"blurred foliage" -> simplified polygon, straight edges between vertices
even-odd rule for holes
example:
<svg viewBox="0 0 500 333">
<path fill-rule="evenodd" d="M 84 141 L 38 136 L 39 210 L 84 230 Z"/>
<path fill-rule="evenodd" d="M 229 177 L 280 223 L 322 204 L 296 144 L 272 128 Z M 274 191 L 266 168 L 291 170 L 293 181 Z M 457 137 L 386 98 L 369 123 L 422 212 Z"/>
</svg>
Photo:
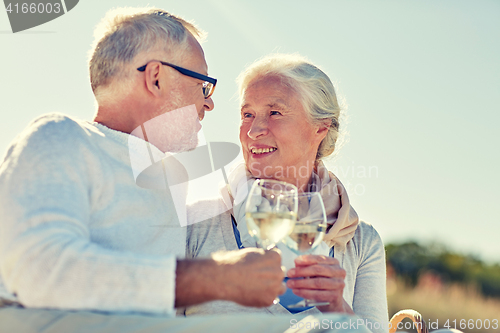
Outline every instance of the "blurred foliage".
<svg viewBox="0 0 500 333">
<path fill-rule="evenodd" d="M 500 264 L 486 264 L 476 257 L 471 255 L 464 255 L 451 252 L 443 246 L 439 244 L 432 244 L 424 246 L 414 242 L 407 242 L 400 244 L 390 244 L 386 245 L 386 255 L 387 263 L 391 265 L 396 275 L 406 283 L 412 286 L 416 285 L 421 275 L 428 272 L 438 275 L 446 283 L 459 283 L 464 285 L 473 286 L 483 295 L 489 297 L 500 297 Z"/>
</svg>

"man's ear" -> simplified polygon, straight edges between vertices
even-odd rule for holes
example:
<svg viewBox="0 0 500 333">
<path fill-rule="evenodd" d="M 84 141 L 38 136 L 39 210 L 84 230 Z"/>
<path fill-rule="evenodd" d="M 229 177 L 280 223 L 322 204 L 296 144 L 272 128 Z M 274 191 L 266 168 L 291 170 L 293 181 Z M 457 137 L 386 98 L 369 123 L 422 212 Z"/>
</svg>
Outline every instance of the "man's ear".
<svg viewBox="0 0 500 333">
<path fill-rule="evenodd" d="M 146 87 L 149 92 L 155 96 L 160 96 L 161 94 L 160 76 L 162 67 L 159 63 L 155 62 L 152 62 L 146 67 L 145 72 L 144 78 Z"/>
</svg>

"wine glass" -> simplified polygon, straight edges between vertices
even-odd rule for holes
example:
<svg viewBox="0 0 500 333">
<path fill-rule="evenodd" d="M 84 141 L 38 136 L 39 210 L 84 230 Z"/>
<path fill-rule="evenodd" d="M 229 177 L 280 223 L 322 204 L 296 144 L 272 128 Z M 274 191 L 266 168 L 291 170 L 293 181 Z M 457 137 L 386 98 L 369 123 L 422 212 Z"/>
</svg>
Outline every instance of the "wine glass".
<svg viewBox="0 0 500 333">
<path fill-rule="evenodd" d="M 255 240 L 260 247 L 269 250 L 291 233 L 295 224 L 298 204 L 298 190 L 294 185 L 280 181 L 265 179 L 258 179 L 253 184 L 249 193 L 246 206 L 246 220 L 249 233 Z"/>
<path fill-rule="evenodd" d="M 327 224 L 326 213 L 322 197 L 319 192 L 305 192 L 298 194 L 298 205 L 297 220 L 293 229 L 290 235 L 286 237 L 283 241 L 288 248 L 298 255 L 309 254 L 313 252 L 321 243 L 325 234 Z M 319 302 L 312 300 L 304 299 L 297 303 L 287 307 L 291 308 L 306 307 L 313 306 L 328 305 L 328 302 Z"/>
<path fill-rule="evenodd" d="M 279 181 L 263 179 L 258 179 L 253 184 L 248 197 L 246 207 L 246 220 L 249 233 L 261 248 L 268 250 L 272 249 L 277 243 L 281 241 L 292 232 L 296 219 L 298 201 L 297 196 L 298 190 L 294 185 Z M 280 300 L 277 296 L 272 303 L 277 304 Z"/>
</svg>

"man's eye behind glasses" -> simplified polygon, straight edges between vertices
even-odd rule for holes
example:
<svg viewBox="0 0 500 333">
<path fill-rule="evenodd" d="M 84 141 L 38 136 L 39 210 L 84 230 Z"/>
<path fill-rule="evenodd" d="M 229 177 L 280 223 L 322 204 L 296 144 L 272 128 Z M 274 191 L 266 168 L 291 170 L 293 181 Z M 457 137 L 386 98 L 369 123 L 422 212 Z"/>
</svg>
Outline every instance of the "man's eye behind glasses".
<svg viewBox="0 0 500 333">
<path fill-rule="evenodd" d="M 242 115 L 242 119 L 249 118 L 253 117 L 254 116 L 250 113 L 243 113 Z"/>
<path fill-rule="evenodd" d="M 209 82 L 206 81 L 202 83 L 202 89 L 204 97 L 207 98 L 211 96 L 211 92 L 212 88 L 213 85 Z"/>
</svg>

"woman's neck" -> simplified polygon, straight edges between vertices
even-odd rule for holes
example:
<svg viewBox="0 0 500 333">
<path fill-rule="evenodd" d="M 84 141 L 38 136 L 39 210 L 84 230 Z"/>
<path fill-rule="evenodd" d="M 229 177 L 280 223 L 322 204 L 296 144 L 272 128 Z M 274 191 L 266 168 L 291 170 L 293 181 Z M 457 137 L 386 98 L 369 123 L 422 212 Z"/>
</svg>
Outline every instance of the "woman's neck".
<svg viewBox="0 0 500 333">
<path fill-rule="evenodd" d="M 305 172 L 299 173 L 295 175 L 290 175 L 294 177 L 284 177 L 278 180 L 286 182 L 294 185 L 298 188 L 299 192 L 309 192 L 308 187 L 311 180 L 313 169 L 314 171 L 316 167 L 314 166 Z"/>
</svg>

